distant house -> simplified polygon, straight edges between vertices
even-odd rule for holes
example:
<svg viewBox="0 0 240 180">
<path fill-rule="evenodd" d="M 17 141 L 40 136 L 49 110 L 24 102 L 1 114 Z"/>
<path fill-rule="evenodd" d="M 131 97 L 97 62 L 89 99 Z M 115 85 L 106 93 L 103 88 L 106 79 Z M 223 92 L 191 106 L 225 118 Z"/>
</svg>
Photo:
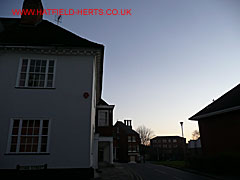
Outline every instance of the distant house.
<svg viewBox="0 0 240 180">
<path fill-rule="evenodd" d="M 202 153 L 201 143 L 201 139 L 199 138 L 196 140 L 192 140 L 188 141 L 187 150 L 188 155 L 190 156 L 194 156 L 201 155 Z"/>
<path fill-rule="evenodd" d="M 240 127 L 240 85 L 238 85 L 216 100 L 193 116 L 188 119 L 193 120 L 199 121 L 198 122 L 201 137 L 201 141 L 202 149 L 204 154 L 209 156 L 226 155 L 234 155 L 239 154 L 240 150 L 240 135 L 239 131 Z"/>
<path fill-rule="evenodd" d="M 140 147 L 140 138 L 138 133 L 132 129 L 131 120 L 124 120 L 124 123 L 118 120 L 114 126 L 114 160 L 120 162 L 136 162 L 140 160 L 139 145 Z"/>
<path fill-rule="evenodd" d="M 22 15 L 22 18 L 0 18 L 0 79 L 1 83 L 0 98 L 0 170 L 5 169 L 36 169 L 44 167 L 49 170 L 60 169 L 69 169 L 84 173 L 92 176 L 94 167 L 97 168 L 98 140 L 101 148 L 105 148 L 103 144 L 106 142 L 108 147 L 112 147 L 112 138 L 109 130 L 109 133 L 99 130 L 108 124 L 111 129 L 112 106 L 107 105 L 101 100 L 102 86 L 103 68 L 104 46 L 87 40 L 76 35 L 46 20 L 43 20 L 41 15 L 32 16 Z M 40 0 L 33 1 L 29 0 L 25 0 L 23 8 L 43 9 L 42 5 Z M 98 133 L 95 133 L 95 116 L 99 117 Z M 112 162 L 111 155 L 108 160 Z M 105 158 L 105 155 L 99 156 Z"/>
<path fill-rule="evenodd" d="M 94 159 L 99 161 L 94 164 L 97 164 L 103 162 L 109 164 L 113 164 L 113 113 L 114 105 L 110 105 L 108 104 L 103 100 L 102 100 L 98 103 L 97 107 L 96 120 L 96 133 L 95 137 L 96 141 L 96 145 L 94 145 L 99 147 L 96 149 L 94 149 L 99 151 L 95 154 L 99 157 Z"/>
<path fill-rule="evenodd" d="M 152 159 L 159 160 L 180 160 L 184 159 L 184 157 L 186 150 L 186 139 L 182 137 L 178 136 L 157 136 L 150 140 L 150 144 L 152 151 L 153 149 L 152 157 L 153 155 Z"/>
<path fill-rule="evenodd" d="M 199 138 L 196 140 L 192 140 L 188 141 L 188 148 L 191 149 L 197 148 L 201 148 L 201 139 Z"/>
</svg>

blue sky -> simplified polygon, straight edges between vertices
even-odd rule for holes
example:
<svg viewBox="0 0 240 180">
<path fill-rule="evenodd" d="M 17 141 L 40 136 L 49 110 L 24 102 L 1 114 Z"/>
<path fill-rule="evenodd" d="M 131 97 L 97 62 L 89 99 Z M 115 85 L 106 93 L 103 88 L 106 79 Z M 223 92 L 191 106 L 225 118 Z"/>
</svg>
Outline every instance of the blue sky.
<svg viewBox="0 0 240 180">
<path fill-rule="evenodd" d="M 232 88 L 240 82 L 240 22 L 240 0 L 203 0 L 199 1 L 193 0 L 120 0 L 90 0 L 86 1 L 74 0 L 63 1 L 57 0 L 42 0 L 45 9 L 56 8 L 72 9 L 91 8 L 114 8 L 119 9 L 123 8 L 132 9 L 132 16 L 63 16 L 63 21 L 60 26 L 69 30 L 80 36 L 105 45 L 104 79 L 103 88 L 103 97 L 108 103 L 116 105 L 114 116 L 115 121 L 127 118 L 132 119 L 134 129 L 143 124 L 153 130 L 156 135 L 181 135 L 180 121 L 184 121 L 184 133 L 187 139 L 191 138 L 191 133 L 199 127 L 196 122 L 189 121 L 188 118 Z M 0 17 L 13 17 L 11 10 L 17 8 L 21 8 L 23 0 L 0 0 Z M 43 18 L 55 23 L 54 16 L 45 16 Z"/>
</svg>

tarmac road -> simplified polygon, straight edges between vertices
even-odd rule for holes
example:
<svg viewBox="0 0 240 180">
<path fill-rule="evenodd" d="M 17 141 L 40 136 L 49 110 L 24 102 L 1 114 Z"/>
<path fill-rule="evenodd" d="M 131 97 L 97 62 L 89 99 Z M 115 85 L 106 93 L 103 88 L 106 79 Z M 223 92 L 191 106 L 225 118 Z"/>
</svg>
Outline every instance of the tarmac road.
<svg viewBox="0 0 240 180">
<path fill-rule="evenodd" d="M 139 164 L 135 163 L 137 164 L 124 164 L 125 168 L 127 169 L 133 174 L 132 179 L 139 180 L 211 180 L 212 178 L 191 173 L 177 169 L 164 166 L 147 163 L 143 164 Z"/>
</svg>

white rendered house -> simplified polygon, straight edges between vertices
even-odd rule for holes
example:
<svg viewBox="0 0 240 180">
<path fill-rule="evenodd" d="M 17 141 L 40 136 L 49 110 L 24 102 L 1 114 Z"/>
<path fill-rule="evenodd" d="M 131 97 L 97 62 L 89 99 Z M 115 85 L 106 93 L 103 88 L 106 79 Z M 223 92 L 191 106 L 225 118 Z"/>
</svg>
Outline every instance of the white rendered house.
<svg viewBox="0 0 240 180">
<path fill-rule="evenodd" d="M 81 169 L 85 172 L 91 173 L 94 166 L 94 145 L 95 119 L 97 103 L 101 100 L 104 46 L 84 39 L 38 16 L 30 17 L 23 16 L 20 18 L 0 18 L 0 82 L 1 80 L 0 98 L 0 170 L 21 168 L 32 169 L 43 166 L 48 169 Z M 40 5 L 32 8 L 42 8 L 40 0 L 36 0 Z M 25 4 L 29 5 L 27 0 L 25 0 Z"/>
</svg>

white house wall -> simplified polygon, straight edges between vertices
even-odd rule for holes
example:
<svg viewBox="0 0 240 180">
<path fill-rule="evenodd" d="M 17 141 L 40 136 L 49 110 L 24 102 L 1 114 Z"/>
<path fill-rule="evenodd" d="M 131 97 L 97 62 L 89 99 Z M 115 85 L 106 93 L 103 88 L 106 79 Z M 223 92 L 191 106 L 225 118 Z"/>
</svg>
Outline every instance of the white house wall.
<svg viewBox="0 0 240 180">
<path fill-rule="evenodd" d="M 93 87 L 93 70 L 94 56 L 69 56 L 41 55 L 12 53 L 12 54 L 0 52 L 0 80 L 1 84 L 0 95 L 0 140 L 1 144 L 0 149 L 0 169 L 15 169 L 17 164 L 24 165 L 37 165 L 48 164 L 48 168 L 87 168 L 91 167 L 90 156 L 92 145 L 91 139 L 93 139 L 90 129 L 93 125 L 95 115 L 92 107 L 93 97 L 92 99 Z M 7 145 L 9 133 L 10 119 L 14 117 L 34 118 L 43 117 L 51 118 L 50 141 L 49 151 L 51 155 L 6 155 Z M 56 59 L 55 89 L 25 89 L 15 88 L 19 62 L 21 57 L 30 57 L 44 59 Z M 83 96 L 83 92 L 88 92 L 90 95 L 86 100 Z"/>
</svg>

